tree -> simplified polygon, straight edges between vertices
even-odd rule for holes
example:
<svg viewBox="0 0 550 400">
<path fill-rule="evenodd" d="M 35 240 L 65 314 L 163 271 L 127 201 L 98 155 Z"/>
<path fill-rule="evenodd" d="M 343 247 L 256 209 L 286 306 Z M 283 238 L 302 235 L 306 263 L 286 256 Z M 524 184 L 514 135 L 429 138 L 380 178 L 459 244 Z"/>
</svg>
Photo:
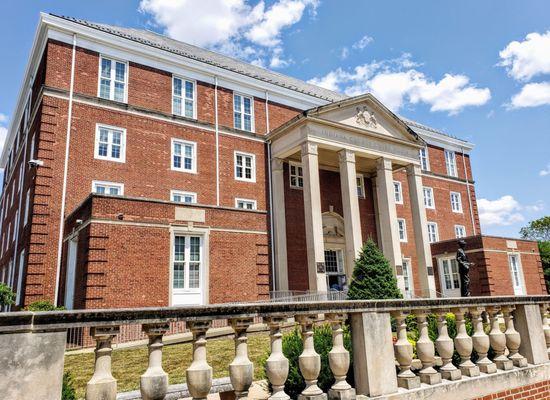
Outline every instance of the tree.
<svg viewBox="0 0 550 400">
<path fill-rule="evenodd" d="M 397 285 L 397 281 L 393 273 L 393 271 L 388 261 L 371 238 L 363 246 L 359 256 L 356 260 L 353 275 L 348 293 L 348 299 L 353 300 L 388 299 L 402 298 L 402 295 Z"/>
<path fill-rule="evenodd" d="M 547 288 L 550 288 L 550 216 L 546 216 L 539 219 L 532 221 L 525 227 L 521 228 L 520 233 L 523 239 L 538 240 L 538 247 L 540 255 L 544 273 Z"/>
<path fill-rule="evenodd" d="M 9 286 L 3 283 L 0 283 L 0 307 L 2 306 L 6 306 L 13 305 L 15 301 L 16 295 Z"/>
</svg>

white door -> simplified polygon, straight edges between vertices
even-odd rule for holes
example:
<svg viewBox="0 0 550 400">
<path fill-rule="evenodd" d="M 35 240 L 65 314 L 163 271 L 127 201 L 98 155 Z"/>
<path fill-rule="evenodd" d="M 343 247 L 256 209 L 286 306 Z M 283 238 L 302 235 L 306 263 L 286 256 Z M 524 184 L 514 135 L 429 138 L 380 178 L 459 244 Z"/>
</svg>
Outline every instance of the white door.
<svg viewBox="0 0 550 400">
<path fill-rule="evenodd" d="M 68 241 L 67 266 L 66 274 L 65 297 L 64 304 L 66 308 L 70 310 L 74 308 L 74 302 L 75 280 L 76 268 L 77 256 L 78 238 L 74 238 Z"/>
<path fill-rule="evenodd" d="M 338 291 L 342 291 L 346 283 L 346 278 L 344 270 L 344 257 L 342 249 L 327 249 L 324 251 L 325 255 L 325 263 L 326 271 L 327 287 L 329 291 L 334 290 Z"/>
<path fill-rule="evenodd" d="M 172 261 L 172 305 L 199 305 L 204 304 L 204 269 L 203 240 L 202 236 L 184 235 L 176 235 L 174 238 Z"/>
<path fill-rule="evenodd" d="M 460 278 L 457 261 L 453 258 L 445 258 L 439 260 L 442 292 L 444 297 L 461 297 L 460 284 Z"/>
<path fill-rule="evenodd" d="M 414 296 L 413 281 L 412 277 L 411 264 L 409 259 L 403 259 L 403 271 L 404 291 L 405 289 L 404 297 L 407 299 L 412 299 Z"/>
<path fill-rule="evenodd" d="M 510 271 L 511 274 L 514 293 L 516 295 L 524 295 L 525 293 L 523 286 L 523 276 L 520 263 L 519 256 L 518 254 L 510 254 L 508 255 Z"/>
</svg>

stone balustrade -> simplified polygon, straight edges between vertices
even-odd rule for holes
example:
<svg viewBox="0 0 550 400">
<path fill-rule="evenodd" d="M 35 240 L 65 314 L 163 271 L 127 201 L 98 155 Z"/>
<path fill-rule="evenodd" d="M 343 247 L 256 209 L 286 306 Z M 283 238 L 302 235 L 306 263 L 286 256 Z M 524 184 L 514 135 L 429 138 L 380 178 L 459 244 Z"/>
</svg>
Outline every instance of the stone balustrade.
<svg viewBox="0 0 550 400">
<path fill-rule="evenodd" d="M 36 313 L 22 312 L 0 314 L 0 365 L 11 365 L 12 371 L 0 378 L 0 392 L 11 398 L 59 398 L 66 330 L 75 327 L 90 327 L 90 333 L 96 343 L 94 372 L 86 386 L 86 400 L 115 399 L 117 395 L 117 382 L 111 371 L 112 343 L 122 325 L 140 324 L 148 339 L 149 363 L 140 380 L 140 389 L 143 400 L 164 399 L 169 388 L 167 374 L 162 367 L 163 336 L 173 321 L 185 321 L 193 336 L 192 362 L 186 372 L 187 387 L 193 399 L 205 399 L 211 390 L 213 371 L 207 360 L 207 333 L 215 320 L 227 319 L 234 332 L 235 354 L 233 360 L 228 360 L 230 379 L 236 398 L 247 398 L 254 374 L 254 366 L 248 356 L 247 330 L 255 318 L 261 317 L 269 329 L 271 349 L 265 365 L 267 378 L 271 385 L 270 400 L 290 399 L 283 389 L 289 373 L 289 363 L 282 351 L 282 327 L 292 320 L 300 327 L 303 340 L 303 351 L 299 358 L 299 369 L 307 385 L 298 398 L 302 400 L 352 399 L 358 396 L 388 398 L 422 398 L 422 390 L 441 390 L 449 400 L 466 398 L 461 385 L 470 385 L 474 380 L 509 373 L 518 381 L 518 371 L 547 364 L 550 351 L 550 330 L 548 314 L 550 302 L 549 296 L 528 297 L 511 297 L 409 300 L 231 304 L 199 307 L 69 311 Z M 321 323 L 331 325 L 333 345 L 328 355 L 328 364 L 336 381 L 325 394 L 317 382 L 321 368 L 321 358 L 314 347 L 313 327 Z M 344 346 L 343 324 L 351 321 L 354 388 L 346 379 L 350 365 L 350 354 Z M 407 332 L 407 319 L 416 320 L 418 335 L 414 349 Z M 449 313 L 455 316 L 456 334 L 451 337 L 447 320 Z M 429 321 L 437 323 L 437 338 L 430 337 Z M 477 392 L 483 395 L 491 387 L 485 382 Z M 461 360 L 452 363 L 455 350 Z"/>
</svg>

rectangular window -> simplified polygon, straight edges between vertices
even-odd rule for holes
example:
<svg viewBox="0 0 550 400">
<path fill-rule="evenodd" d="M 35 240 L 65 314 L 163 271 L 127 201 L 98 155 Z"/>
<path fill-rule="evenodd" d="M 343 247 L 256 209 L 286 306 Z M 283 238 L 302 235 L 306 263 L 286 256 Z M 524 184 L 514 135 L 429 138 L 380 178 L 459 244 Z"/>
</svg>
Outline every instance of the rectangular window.
<svg viewBox="0 0 550 400">
<path fill-rule="evenodd" d="M 23 187 L 24 179 L 24 165 L 25 164 L 21 163 L 19 173 L 19 181 L 18 190 L 20 193 Z"/>
<path fill-rule="evenodd" d="M 25 250 L 23 249 L 20 253 L 18 269 L 17 287 L 15 304 L 20 306 L 21 301 L 22 281 L 23 277 L 23 273 L 25 266 Z"/>
<path fill-rule="evenodd" d="M 454 226 L 455 230 L 455 234 L 456 238 L 461 238 L 466 237 L 466 230 L 464 226 L 462 225 L 456 225 Z"/>
<path fill-rule="evenodd" d="M 172 139 L 172 170 L 195 173 L 196 171 L 196 143 L 177 139 Z"/>
<path fill-rule="evenodd" d="M 461 213 L 463 212 L 461 200 L 461 194 L 457 192 L 451 192 L 450 195 L 451 205 L 452 211 L 457 213 Z"/>
<path fill-rule="evenodd" d="M 524 295 L 523 276 L 519 254 L 508 254 L 509 264 L 510 271 L 512 279 L 514 294 L 517 295 Z"/>
<path fill-rule="evenodd" d="M 413 296 L 413 290 L 411 268 L 411 263 L 410 259 L 403 259 L 402 264 L 403 262 L 403 275 L 405 294 L 405 298 L 409 299 L 414 297 Z"/>
<path fill-rule="evenodd" d="M 365 192 L 364 179 L 363 175 L 359 174 L 357 174 L 356 177 L 357 189 L 357 193 L 358 197 L 364 198 L 366 197 Z"/>
<path fill-rule="evenodd" d="M 29 214 L 30 208 L 30 189 L 28 189 L 26 193 L 25 209 L 24 216 L 24 226 L 26 226 L 28 221 Z"/>
<path fill-rule="evenodd" d="M 235 201 L 235 207 L 241 209 L 252 210 L 256 210 L 257 208 L 257 202 L 254 200 L 236 198 Z"/>
<path fill-rule="evenodd" d="M 101 56 L 100 59 L 99 87 L 98 91 L 99 97 L 120 102 L 127 102 L 127 77 L 128 63 L 108 58 Z"/>
<path fill-rule="evenodd" d="M 437 223 L 433 222 L 428 222 L 427 224 L 428 234 L 428 238 L 430 243 L 433 243 L 438 241 L 438 228 Z"/>
<path fill-rule="evenodd" d="M 16 211 L 14 223 L 14 228 L 13 233 L 12 242 L 15 242 L 16 238 L 18 234 L 19 226 L 19 211 Z"/>
<path fill-rule="evenodd" d="M 249 97 L 238 94 L 234 94 L 234 127 L 237 129 L 253 132 L 254 131 L 253 118 L 253 99 Z"/>
<path fill-rule="evenodd" d="M 124 185 L 120 183 L 107 182 L 103 181 L 92 181 L 92 190 L 94 193 L 112 195 L 120 195 L 120 196 L 124 194 Z"/>
<path fill-rule="evenodd" d="M 441 262 L 444 283 L 445 285 L 445 290 L 453 290 L 460 289 L 460 277 L 457 263 L 456 259 L 452 258 L 448 258 L 446 259 L 442 259 Z"/>
<path fill-rule="evenodd" d="M 429 187 L 423 187 L 424 201 L 425 208 L 430 209 L 435 209 L 435 203 L 434 199 L 433 188 Z"/>
<path fill-rule="evenodd" d="M 98 124 L 96 127 L 95 147 L 94 158 L 99 159 L 125 163 L 126 129 L 107 126 Z"/>
<path fill-rule="evenodd" d="M 297 188 L 303 188 L 303 170 L 301 165 L 296 163 L 289 163 L 289 171 L 290 187 Z"/>
<path fill-rule="evenodd" d="M 244 153 L 238 152 L 234 152 L 235 174 L 235 179 L 245 181 L 255 182 L 256 178 L 255 173 L 255 155 L 251 154 Z"/>
<path fill-rule="evenodd" d="M 448 150 L 444 150 L 445 156 L 445 161 L 446 165 L 447 173 L 449 176 L 456 177 L 458 176 L 456 164 L 456 156 L 454 151 Z"/>
<path fill-rule="evenodd" d="M 173 289 L 177 289 L 185 291 L 188 290 L 200 289 L 201 285 L 202 244 L 202 240 L 200 236 L 182 236 L 178 235 L 174 237 L 173 262 Z"/>
<path fill-rule="evenodd" d="M 406 223 L 405 219 L 399 218 L 398 220 L 397 218 L 398 226 L 398 230 L 399 238 L 401 242 L 407 242 L 407 238 Z"/>
<path fill-rule="evenodd" d="M 421 165 L 421 169 L 425 171 L 429 171 L 430 170 L 429 157 L 428 149 L 429 148 L 425 147 L 419 150 L 419 156 Z"/>
<path fill-rule="evenodd" d="M 173 79 L 172 106 L 172 112 L 177 115 L 184 116 L 188 118 L 195 118 L 195 82 L 174 76 Z"/>
<path fill-rule="evenodd" d="M 181 203 L 196 203 L 197 201 L 197 197 L 196 193 L 191 192 L 187 192 L 175 190 L 172 190 L 171 193 L 170 198 L 171 196 L 171 201 Z"/>
<path fill-rule="evenodd" d="M 394 181 L 394 187 L 395 203 L 398 204 L 403 204 L 402 186 L 401 182 L 397 181 Z"/>
<path fill-rule="evenodd" d="M 29 156 L 29 160 L 33 160 L 34 159 L 35 147 L 35 136 L 37 135 L 33 135 L 31 141 Z"/>
</svg>

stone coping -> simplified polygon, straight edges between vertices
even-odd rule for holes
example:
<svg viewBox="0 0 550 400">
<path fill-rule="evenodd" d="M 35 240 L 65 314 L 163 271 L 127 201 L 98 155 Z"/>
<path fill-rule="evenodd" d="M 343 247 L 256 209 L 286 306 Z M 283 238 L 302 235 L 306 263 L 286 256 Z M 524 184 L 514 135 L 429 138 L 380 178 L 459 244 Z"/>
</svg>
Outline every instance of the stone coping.
<svg viewBox="0 0 550 400">
<path fill-rule="evenodd" d="M 68 328 L 96 326 L 114 326 L 128 324 L 137 324 L 179 321 L 194 321 L 250 317 L 286 317 L 304 314 L 348 313 L 406 311 L 429 309 L 446 309 L 461 307 L 482 307 L 550 303 L 550 296 L 512 296 L 420 299 L 405 300 L 401 299 L 392 300 L 356 301 L 273 302 L 217 304 L 204 306 L 134 308 L 114 309 L 99 309 L 43 312 L 14 312 L 0 313 L 0 333 L 64 330 Z"/>
</svg>

